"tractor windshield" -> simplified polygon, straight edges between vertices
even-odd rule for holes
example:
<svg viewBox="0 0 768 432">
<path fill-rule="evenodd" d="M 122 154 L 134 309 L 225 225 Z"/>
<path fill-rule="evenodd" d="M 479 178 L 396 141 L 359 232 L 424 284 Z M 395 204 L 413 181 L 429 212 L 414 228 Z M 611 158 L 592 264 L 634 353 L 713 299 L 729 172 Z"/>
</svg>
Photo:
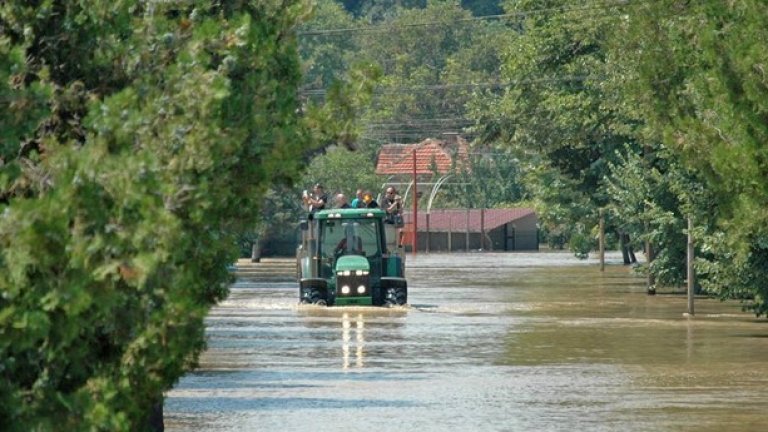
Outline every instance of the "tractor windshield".
<svg viewBox="0 0 768 432">
<path fill-rule="evenodd" d="M 320 222 L 320 254 L 324 259 L 332 260 L 344 255 L 354 254 L 373 258 L 380 255 L 381 251 L 377 226 L 377 220 L 371 219 L 327 219 Z"/>
</svg>

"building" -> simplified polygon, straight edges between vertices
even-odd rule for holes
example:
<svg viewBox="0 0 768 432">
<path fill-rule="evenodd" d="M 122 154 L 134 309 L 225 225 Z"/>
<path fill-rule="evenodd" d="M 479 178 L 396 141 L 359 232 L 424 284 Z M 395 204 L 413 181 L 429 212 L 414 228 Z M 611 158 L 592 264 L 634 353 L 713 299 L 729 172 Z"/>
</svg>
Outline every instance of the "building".
<svg viewBox="0 0 768 432">
<path fill-rule="evenodd" d="M 449 140 L 443 140 L 427 139 L 417 144 L 387 144 L 382 146 L 378 154 L 376 162 L 376 173 L 382 175 L 411 177 L 415 168 L 417 176 L 444 174 L 450 172 L 455 162 L 458 168 L 468 165 L 468 142 L 457 136 Z"/>
<path fill-rule="evenodd" d="M 428 213 L 418 212 L 417 237 L 418 251 L 436 252 L 481 250 L 488 251 L 529 251 L 538 250 L 538 220 L 535 212 L 528 208 L 509 208 L 505 209 L 433 209 Z M 413 241 L 413 219 L 412 212 L 405 212 L 404 217 L 406 225 L 403 230 L 405 247 L 410 247 Z"/>
<path fill-rule="evenodd" d="M 377 156 L 376 174 L 391 176 L 389 184 L 405 186 L 405 198 L 412 198 L 414 175 L 417 182 L 419 195 L 429 193 L 425 207 L 418 209 L 417 237 L 417 251 L 461 251 L 478 250 L 495 251 L 538 250 L 538 220 L 534 210 L 525 208 L 489 209 L 431 209 L 432 198 L 451 172 L 469 170 L 468 143 L 458 135 L 451 135 L 447 140 L 426 139 L 416 144 L 389 144 L 382 146 Z M 413 250 L 413 216 L 406 205 L 404 234 L 403 242 L 409 249 Z M 420 183 L 431 178 L 437 180 L 429 183 Z"/>
</svg>

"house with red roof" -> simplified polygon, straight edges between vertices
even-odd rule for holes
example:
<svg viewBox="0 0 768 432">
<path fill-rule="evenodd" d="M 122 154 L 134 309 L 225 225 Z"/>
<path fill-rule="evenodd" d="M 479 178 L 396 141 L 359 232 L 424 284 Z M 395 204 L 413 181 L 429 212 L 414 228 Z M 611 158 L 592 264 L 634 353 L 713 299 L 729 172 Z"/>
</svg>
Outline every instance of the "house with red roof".
<svg viewBox="0 0 768 432">
<path fill-rule="evenodd" d="M 489 209 L 425 209 L 418 209 L 416 222 L 411 211 L 404 212 L 403 243 L 413 251 L 415 221 L 418 231 L 416 237 L 417 251 L 463 251 L 478 250 L 495 251 L 538 250 L 538 220 L 534 210 L 526 208 Z M 447 140 L 426 139 L 421 142 L 412 144 L 387 144 L 382 146 L 378 154 L 376 164 L 376 174 L 387 175 L 403 184 L 407 184 L 413 180 L 414 170 L 417 178 L 450 173 L 454 169 L 470 170 L 468 144 L 464 139 L 457 135 Z"/>
<path fill-rule="evenodd" d="M 439 140 L 428 138 L 419 143 L 409 144 L 386 144 L 382 146 L 378 154 L 376 164 L 376 173 L 381 175 L 400 176 L 413 176 L 415 166 L 417 176 L 440 174 L 445 174 L 451 171 L 455 160 L 457 168 L 468 167 L 468 143 L 462 138 L 457 136 L 449 140 Z"/>
</svg>

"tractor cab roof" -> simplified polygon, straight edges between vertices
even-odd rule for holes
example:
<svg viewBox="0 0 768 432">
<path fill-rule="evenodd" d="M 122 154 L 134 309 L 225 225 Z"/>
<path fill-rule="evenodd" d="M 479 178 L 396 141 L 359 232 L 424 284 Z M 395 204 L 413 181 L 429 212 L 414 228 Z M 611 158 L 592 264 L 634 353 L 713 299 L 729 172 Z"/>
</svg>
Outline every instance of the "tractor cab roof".
<svg viewBox="0 0 768 432">
<path fill-rule="evenodd" d="M 382 219 L 386 217 L 386 212 L 378 208 L 346 208 L 342 209 L 333 209 L 321 210 L 309 215 L 313 219 L 323 220 L 332 219 L 352 219 L 367 218 Z"/>
</svg>

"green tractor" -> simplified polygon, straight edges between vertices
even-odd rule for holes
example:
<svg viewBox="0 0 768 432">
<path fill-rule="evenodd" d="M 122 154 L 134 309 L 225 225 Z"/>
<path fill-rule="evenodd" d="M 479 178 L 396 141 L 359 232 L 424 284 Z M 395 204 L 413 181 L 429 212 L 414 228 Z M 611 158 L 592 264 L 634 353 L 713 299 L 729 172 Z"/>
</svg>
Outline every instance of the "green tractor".
<svg viewBox="0 0 768 432">
<path fill-rule="evenodd" d="M 391 221 L 382 209 L 341 209 L 323 210 L 309 214 L 306 220 L 301 221 L 301 243 L 297 249 L 297 269 L 300 288 L 300 302 L 305 304 L 326 305 L 355 305 L 398 306 L 407 304 L 407 282 L 404 276 L 404 252 L 399 240 L 398 230 L 403 224 Z"/>
</svg>

